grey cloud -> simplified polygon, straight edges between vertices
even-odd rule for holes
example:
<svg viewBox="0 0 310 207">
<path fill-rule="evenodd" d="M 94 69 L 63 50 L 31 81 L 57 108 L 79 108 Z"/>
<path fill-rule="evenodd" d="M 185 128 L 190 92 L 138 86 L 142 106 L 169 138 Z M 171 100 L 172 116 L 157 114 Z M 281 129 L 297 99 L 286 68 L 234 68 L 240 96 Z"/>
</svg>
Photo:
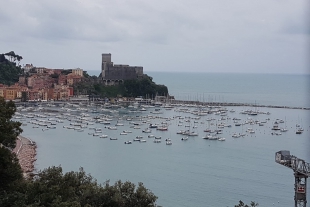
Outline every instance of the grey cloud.
<svg viewBox="0 0 310 207">
<path fill-rule="evenodd" d="M 66 52 L 67 58 L 59 59 L 58 66 L 72 64 L 65 61 L 71 60 L 79 67 L 100 68 L 100 64 L 91 62 L 87 63 L 80 61 L 89 54 L 98 54 L 98 59 L 94 60 L 99 62 L 101 52 L 112 52 L 116 62 L 138 65 L 142 64 L 146 67 L 160 70 L 185 69 L 194 65 L 195 70 L 203 71 L 206 67 L 216 71 L 236 70 L 243 71 L 249 71 L 249 67 L 254 71 L 263 71 L 257 65 L 270 69 L 268 65 L 273 65 L 275 71 L 281 72 L 285 70 L 289 72 L 291 68 L 287 62 L 294 61 L 298 67 L 298 71 L 305 71 L 306 66 L 299 57 L 305 56 L 302 46 L 305 41 L 305 36 L 309 35 L 309 28 L 302 21 L 310 13 L 304 7 L 307 0 L 296 1 L 292 0 L 266 0 L 258 1 L 240 0 L 236 1 L 226 0 L 211 1 L 197 0 L 188 1 L 182 0 L 169 0 L 161 2 L 156 0 L 117 0 L 113 1 L 103 0 L 65 0 L 46 1 L 34 0 L 20 1 L 19 4 L 9 0 L 6 4 L 6 8 L 0 8 L 0 43 L 7 51 L 33 47 L 38 48 L 43 47 L 47 54 L 53 54 L 57 56 L 60 50 Z M 25 50 L 31 62 L 38 58 L 37 49 Z M 260 64 L 260 57 L 264 57 L 270 64 Z M 161 60 L 163 64 L 159 66 L 153 57 Z M 46 64 L 57 64 L 46 58 Z M 289 54 L 289 58 L 282 58 L 284 53 Z M 296 53 L 291 53 L 290 48 L 295 48 Z"/>
</svg>

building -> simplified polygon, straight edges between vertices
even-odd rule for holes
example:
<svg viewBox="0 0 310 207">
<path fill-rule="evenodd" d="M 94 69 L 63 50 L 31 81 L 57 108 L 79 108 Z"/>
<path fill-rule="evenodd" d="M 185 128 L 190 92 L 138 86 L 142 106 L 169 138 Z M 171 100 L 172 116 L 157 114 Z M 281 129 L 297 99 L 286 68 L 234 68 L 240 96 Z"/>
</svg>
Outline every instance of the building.
<svg viewBox="0 0 310 207">
<path fill-rule="evenodd" d="M 83 69 L 77 68 L 76 69 L 72 69 L 72 74 L 79 75 L 77 76 L 82 76 L 83 78 Z"/>
<path fill-rule="evenodd" d="M 31 69 L 35 67 L 31 64 L 26 64 L 26 66 L 25 64 L 23 68 L 24 72 L 29 72 L 30 70 Z"/>
<path fill-rule="evenodd" d="M 76 83 L 80 82 L 82 78 L 83 77 L 74 73 L 71 73 L 67 75 L 67 85 L 71 86 Z"/>
<path fill-rule="evenodd" d="M 123 82 L 124 80 L 135 79 L 139 78 L 139 77 L 143 76 L 143 67 L 139 66 L 133 66 L 117 64 L 113 64 L 111 60 L 111 54 L 109 53 L 107 54 L 102 54 L 102 69 L 101 76 L 103 81 L 105 85 L 116 85 Z"/>
</svg>

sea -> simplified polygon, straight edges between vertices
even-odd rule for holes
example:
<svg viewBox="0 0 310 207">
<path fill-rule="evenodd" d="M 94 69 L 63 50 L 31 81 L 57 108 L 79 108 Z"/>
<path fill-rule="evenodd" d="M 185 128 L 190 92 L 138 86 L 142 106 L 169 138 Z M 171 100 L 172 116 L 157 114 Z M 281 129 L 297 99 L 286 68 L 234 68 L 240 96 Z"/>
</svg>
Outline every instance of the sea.
<svg viewBox="0 0 310 207">
<path fill-rule="evenodd" d="M 284 207 L 294 206 L 294 174 L 293 170 L 275 162 L 275 153 L 281 150 L 289 150 L 291 154 L 310 163 L 310 106 L 309 75 L 259 74 L 186 73 L 166 72 L 147 72 L 155 83 L 166 85 L 171 96 L 178 100 L 186 100 L 217 103 L 215 107 L 201 107 L 197 105 L 183 105 L 164 107 L 127 108 L 120 110 L 112 108 L 104 109 L 92 106 L 70 106 L 56 107 L 60 111 L 55 113 L 21 110 L 17 112 L 27 118 L 19 119 L 24 123 L 22 135 L 36 142 L 37 152 L 35 168 L 39 171 L 51 166 L 61 166 L 64 172 L 78 171 L 81 167 L 100 183 L 109 182 L 113 184 L 118 180 L 134 182 L 137 186 L 140 181 L 158 197 L 157 205 L 167 207 L 233 207 L 241 200 L 248 204 L 253 200 L 263 207 Z M 67 128 L 76 118 L 85 116 L 88 120 L 99 116 L 107 118 L 110 124 L 94 123 L 94 125 L 87 125 L 82 132 Z M 40 121 L 49 120 L 55 122 L 56 129 L 45 130 L 45 126 L 34 127 L 31 121 L 36 120 L 29 115 L 40 114 Z M 143 133 L 150 123 L 169 126 L 167 131 L 152 129 L 152 133 Z M 223 137 L 225 141 L 202 139 L 212 131 L 218 130 L 221 125 L 221 130 L 216 136 Z M 109 138 L 101 138 L 92 134 L 94 128 L 100 128 Z M 188 130 L 198 136 L 188 136 L 187 140 L 181 139 L 187 137 L 176 133 L 182 130 Z M 250 104 L 247 106 L 221 106 L 221 103 L 239 103 Z M 287 133 L 271 130 L 276 126 L 287 129 Z M 137 136 L 142 136 L 145 142 L 133 141 Z M 258 115 L 248 115 L 244 111 L 255 111 Z M 204 110 L 210 110 L 215 113 L 198 114 Z M 154 143 L 155 137 L 161 137 L 161 143 Z M 302 134 L 296 134 L 297 127 L 303 129 Z M 246 134 L 242 137 L 234 138 L 233 134 Z M 117 130 L 108 129 L 108 126 L 117 126 Z M 132 131 L 126 135 L 119 135 L 124 131 Z M 171 139 L 171 145 L 166 144 L 166 139 Z M 309 185 L 306 195 L 310 196 Z M 60 118 L 62 123 L 54 121 Z M 261 105 L 271 107 L 255 107 Z M 124 143 L 132 140 L 132 144 Z M 149 139 L 150 134 L 155 136 Z M 219 113 L 219 109 L 225 111 Z"/>
</svg>

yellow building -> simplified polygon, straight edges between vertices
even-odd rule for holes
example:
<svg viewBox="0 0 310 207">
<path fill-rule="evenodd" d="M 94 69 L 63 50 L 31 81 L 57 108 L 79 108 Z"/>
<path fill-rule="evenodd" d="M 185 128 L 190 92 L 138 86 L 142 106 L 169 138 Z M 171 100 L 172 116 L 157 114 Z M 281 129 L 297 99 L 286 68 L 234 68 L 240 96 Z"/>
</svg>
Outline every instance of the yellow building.
<svg viewBox="0 0 310 207">
<path fill-rule="evenodd" d="M 9 87 L 6 89 L 5 98 L 7 100 L 15 100 L 17 96 L 17 90 L 18 89 Z"/>
<path fill-rule="evenodd" d="M 83 69 L 77 68 L 76 69 L 72 69 L 72 74 L 79 75 L 79 76 L 83 76 Z"/>
<path fill-rule="evenodd" d="M 0 97 L 4 97 L 5 99 L 5 88 L 4 87 L 0 87 Z"/>
</svg>

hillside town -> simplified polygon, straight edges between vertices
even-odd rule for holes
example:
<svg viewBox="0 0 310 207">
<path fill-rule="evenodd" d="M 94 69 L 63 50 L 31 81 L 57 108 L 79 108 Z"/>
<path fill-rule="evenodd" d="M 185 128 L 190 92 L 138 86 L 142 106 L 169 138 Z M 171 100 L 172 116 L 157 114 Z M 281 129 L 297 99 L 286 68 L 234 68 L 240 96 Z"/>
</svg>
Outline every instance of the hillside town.
<svg viewBox="0 0 310 207">
<path fill-rule="evenodd" d="M 0 96 L 4 97 L 6 100 L 23 101 L 44 101 L 57 100 L 64 101 L 69 100 L 70 97 L 73 97 L 73 84 L 81 81 L 83 77 L 83 69 L 78 68 L 74 69 L 51 69 L 43 67 L 35 67 L 31 64 L 27 64 L 22 67 L 23 71 L 23 75 L 19 75 L 19 81 L 13 85 L 7 86 L 9 85 L 0 84 Z"/>
</svg>

